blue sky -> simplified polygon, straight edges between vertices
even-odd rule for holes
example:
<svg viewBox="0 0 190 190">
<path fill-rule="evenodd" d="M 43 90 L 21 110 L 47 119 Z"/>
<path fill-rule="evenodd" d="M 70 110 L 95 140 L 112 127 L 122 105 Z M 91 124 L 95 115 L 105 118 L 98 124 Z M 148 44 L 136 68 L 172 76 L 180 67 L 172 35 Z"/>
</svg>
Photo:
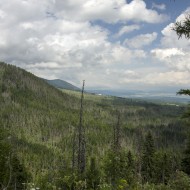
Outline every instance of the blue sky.
<svg viewBox="0 0 190 190">
<path fill-rule="evenodd" d="M 9 1 L 5 0 L 0 0 L 0 60 L 23 68 L 31 72 L 40 77 L 51 79 L 59 78 L 68 81 L 75 85 L 80 86 L 83 79 L 86 79 L 86 85 L 88 89 L 124 89 L 143 90 L 147 91 L 152 90 L 160 90 L 184 88 L 190 88 L 190 42 L 183 38 L 179 40 L 174 31 L 170 30 L 176 20 L 183 21 L 186 15 L 190 13 L 190 0 L 145 0 L 132 0 L 128 1 L 122 0 L 43 0 L 13 0 Z"/>
</svg>

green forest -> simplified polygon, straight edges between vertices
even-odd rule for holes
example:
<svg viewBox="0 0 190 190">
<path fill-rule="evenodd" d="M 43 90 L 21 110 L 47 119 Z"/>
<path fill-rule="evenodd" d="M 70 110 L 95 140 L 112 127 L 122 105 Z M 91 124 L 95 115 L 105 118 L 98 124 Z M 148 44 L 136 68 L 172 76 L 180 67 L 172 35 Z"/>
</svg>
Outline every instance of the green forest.
<svg viewBox="0 0 190 190">
<path fill-rule="evenodd" d="M 171 105 L 157 104 L 138 100 L 108 96 L 100 96 L 93 94 L 58 89 L 50 85 L 43 80 L 26 71 L 15 66 L 0 62 L 0 69 L 0 179 L 0 189 L 5 190 L 32 190 L 36 189 L 47 190 L 155 190 L 190 190 L 190 139 L 189 134 L 188 105 Z"/>
</svg>

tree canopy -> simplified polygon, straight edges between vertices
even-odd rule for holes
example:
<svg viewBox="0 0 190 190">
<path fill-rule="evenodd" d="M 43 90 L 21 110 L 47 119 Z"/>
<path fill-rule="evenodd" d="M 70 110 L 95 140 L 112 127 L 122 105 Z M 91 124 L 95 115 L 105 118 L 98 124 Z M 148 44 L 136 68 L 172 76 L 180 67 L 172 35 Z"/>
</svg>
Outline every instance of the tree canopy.
<svg viewBox="0 0 190 190">
<path fill-rule="evenodd" d="M 185 20 L 176 22 L 174 25 L 173 30 L 175 31 L 179 38 L 182 38 L 180 37 L 185 36 L 185 38 L 190 39 L 190 15 L 186 16 Z"/>
</svg>

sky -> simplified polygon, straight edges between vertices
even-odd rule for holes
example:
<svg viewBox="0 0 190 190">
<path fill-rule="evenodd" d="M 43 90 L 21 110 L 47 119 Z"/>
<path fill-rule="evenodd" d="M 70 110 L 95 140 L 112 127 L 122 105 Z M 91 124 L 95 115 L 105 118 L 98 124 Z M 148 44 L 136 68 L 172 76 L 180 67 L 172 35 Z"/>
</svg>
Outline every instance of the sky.
<svg viewBox="0 0 190 190">
<path fill-rule="evenodd" d="M 163 90 L 176 88 L 190 88 L 190 40 L 183 38 L 179 39 L 172 27 L 175 21 L 183 21 L 185 17 L 190 11 L 190 0 L 123 0 L 14 0 L 0 0 L 0 61 L 15 65 L 24 69 L 40 77 L 48 79 L 61 79 L 71 83 L 79 87 L 82 85 L 82 80 L 86 80 L 86 89 L 139 90 Z"/>
</svg>

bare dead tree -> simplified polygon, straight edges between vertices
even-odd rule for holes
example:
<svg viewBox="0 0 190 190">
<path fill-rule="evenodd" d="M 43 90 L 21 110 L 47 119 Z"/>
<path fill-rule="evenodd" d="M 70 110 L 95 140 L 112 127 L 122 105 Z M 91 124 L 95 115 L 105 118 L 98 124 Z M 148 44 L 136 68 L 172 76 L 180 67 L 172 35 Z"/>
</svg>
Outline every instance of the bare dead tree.
<svg viewBox="0 0 190 190">
<path fill-rule="evenodd" d="M 81 175 L 85 170 L 86 164 L 86 148 L 85 135 L 85 131 L 83 123 L 83 106 L 84 92 L 85 80 L 83 80 L 83 84 L 81 93 L 81 97 L 80 112 L 80 117 L 78 129 L 78 171 Z"/>
</svg>

